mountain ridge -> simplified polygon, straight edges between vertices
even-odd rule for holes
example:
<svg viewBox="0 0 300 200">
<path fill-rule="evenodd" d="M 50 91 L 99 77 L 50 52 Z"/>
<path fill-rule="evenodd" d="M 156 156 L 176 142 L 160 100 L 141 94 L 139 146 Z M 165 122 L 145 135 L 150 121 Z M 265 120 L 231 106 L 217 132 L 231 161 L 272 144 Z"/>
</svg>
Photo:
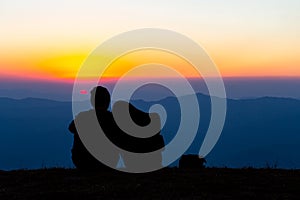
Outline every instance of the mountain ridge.
<svg viewBox="0 0 300 200">
<path fill-rule="evenodd" d="M 299 151 L 300 135 L 300 129 L 298 123 L 300 116 L 300 100 L 289 98 L 265 97 L 248 100 L 240 99 L 242 100 L 227 99 L 227 116 L 222 134 L 217 144 L 211 153 L 206 157 L 210 166 L 245 167 L 249 166 L 258 167 L 266 166 L 266 163 L 284 168 L 300 168 L 300 155 Z M 14 99 L 4 97 L 0 97 L 0 169 L 39 168 L 43 166 L 54 167 L 73 167 L 70 152 L 72 145 L 72 135 L 68 132 L 67 128 L 72 119 L 72 102 L 62 102 L 54 100 L 42 99 L 38 98 Z M 131 102 L 136 106 L 146 111 L 154 104 L 160 103 L 166 110 L 168 114 L 166 125 L 161 131 L 166 143 L 170 142 L 176 133 L 180 122 L 180 109 L 178 101 L 175 97 L 171 97 L 158 101 L 147 102 L 143 100 L 136 100 Z M 197 154 L 208 127 L 210 118 L 210 97 L 202 94 L 196 94 L 200 103 L 200 110 L 201 118 L 199 124 L 199 130 L 193 143 L 185 154 Z"/>
</svg>

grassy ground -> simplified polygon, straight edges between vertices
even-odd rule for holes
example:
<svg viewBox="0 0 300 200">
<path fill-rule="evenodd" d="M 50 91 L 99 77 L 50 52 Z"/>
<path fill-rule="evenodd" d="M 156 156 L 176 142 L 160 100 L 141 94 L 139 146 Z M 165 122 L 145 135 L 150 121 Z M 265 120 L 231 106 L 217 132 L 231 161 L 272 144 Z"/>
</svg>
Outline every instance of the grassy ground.
<svg viewBox="0 0 300 200">
<path fill-rule="evenodd" d="M 247 199 L 300 199 L 300 170 L 255 169 L 230 169 L 208 168 L 209 169 L 193 170 L 165 169 L 160 171 L 146 174 L 106 173 L 85 173 L 72 169 L 53 169 L 31 170 L 25 170 L 5 172 L 0 172 L 0 200 L 11 199 L 71 199 L 144 199 Z"/>
</svg>

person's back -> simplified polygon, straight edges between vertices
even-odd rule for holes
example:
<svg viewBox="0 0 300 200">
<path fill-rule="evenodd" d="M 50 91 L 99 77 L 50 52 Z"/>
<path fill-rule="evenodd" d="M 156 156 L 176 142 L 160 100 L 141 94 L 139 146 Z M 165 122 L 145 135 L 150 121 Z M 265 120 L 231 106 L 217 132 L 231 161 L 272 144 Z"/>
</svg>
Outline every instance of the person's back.
<svg viewBox="0 0 300 200">
<path fill-rule="evenodd" d="M 72 149 L 72 160 L 76 168 L 84 170 L 85 169 L 106 169 L 107 167 L 105 166 L 95 158 L 91 155 L 82 142 L 79 135 L 75 124 L 80 124 L 81 128 L 90 131 L 96 130 L 93 128 L 93 124 L 90 119 L 92 118 L 95 112 L 92 110 L 88 111 L 86 111 L 79 114 L 75 119 L 69 126 L 69 130 L 74 134 L 74 141 Z M 107 119 L 111 116 L 109 113 L 105 114 Z M 87 126 L 89 127 L 84 127 L 84 123 Z"/>
<path fill-rule="evenodd" d="M 123 158 L 125 163 L 125 167 L 136 167 L 138 166 L 143 167 L 144 164 L 149 163 L 154 166 L 158 168 L 162 167 L 162 152 L 165 146 L 163 137 L 161 136 L 160 131 L 161 130 L 160 123 L 159 115 L 152 113 L 156 118 L 156 124 L 153 130 L 150 130 L 153 136 L 144 138 L 140 137 L 136 137 L 128 134 L 122 130 L 118 131 L 119 136 L 117 136 L 118 140 L 117 145 L 122 149 L 130 152 L 137 153 L 148 153 L 156 151 L 147 161 L 143 159 L 143 163 L 135 160 L 132 160 L 130 156 L 126 156 Z M 113 108 L 113 112 L 117 110 L 116 112 L 125 112 L 129 107 L 129 112 L 130 116 L 129 116 L 136 125 L 142 127 L 148 126 L 151 122 L 150 113 L 146 113 L 138 109 L 131 104 L 127 102 L 123 101 L 119 101 L 114 104 Z M 145 133 L 136 131 L 134 135 L 141 136 Z"/>
<path fill-rule="evenodd" d="M 108 169 L 110 168 L 103 164 L 94 157 L 90 153 L 86 148 L 82 142 L 79 135 L 77 128 L 79 126 L 82 130 L 83 134 L 87 134 L 98 129 L 93 126 L 98 126 L 100 125 L 104 132 L 106 136 L 113 137 L 115 130 L 115 125 L 113 121 L 112 113 L 107 110 L 110 102 L 110 96 L 106 88 L 99 86 L 91 90 L 91 103 L 94 109 L 87 111 L 79 113 L 69 126 L 69 131 L 74 134 L 74 141 L 72 149 L 72 160 L 76 168 L 84 170 L 97 169 Z M 97 116 L 97 121 L 94 121 L 95 117 L 95 112 Z"/>
</svg>

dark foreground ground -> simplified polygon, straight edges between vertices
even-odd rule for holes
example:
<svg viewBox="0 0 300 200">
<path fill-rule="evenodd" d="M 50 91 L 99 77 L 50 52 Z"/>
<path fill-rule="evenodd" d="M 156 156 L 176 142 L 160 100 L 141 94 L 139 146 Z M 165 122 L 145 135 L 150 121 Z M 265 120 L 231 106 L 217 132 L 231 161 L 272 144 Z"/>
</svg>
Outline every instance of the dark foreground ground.
<svg viewBox="0 0 300 200">
<path fill-rule="evenodd" d="M 60 199 L 70 200 L 79 199 L 182 199 L 285 199 L 300 199 L 300 170 L 255 169 L 225 169 L 209 168 L 211 169 L 191 170 L 165 169 L 160 171 L 146 174 L 104 173 L 83 173 L 73 169 L 48 169 L 27 171 L 27 170 L 4 172 L 0 170 L 0 199 L 49 199 L 53 200 Z"/>
</svg>

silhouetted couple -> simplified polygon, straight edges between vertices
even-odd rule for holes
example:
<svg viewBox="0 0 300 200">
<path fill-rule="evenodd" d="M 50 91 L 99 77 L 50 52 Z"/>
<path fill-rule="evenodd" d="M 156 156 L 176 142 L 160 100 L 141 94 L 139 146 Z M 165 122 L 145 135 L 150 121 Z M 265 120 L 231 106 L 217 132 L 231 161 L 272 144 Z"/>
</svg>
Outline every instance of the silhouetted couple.
<svg viewBox="0 0 300 200">
<path fill-rule="evenodd" d="M 155 151 L 164 147 L 164 142 L 163 138 L 160 134 L 160 126 L 157 132 L 150 137 L 136 137 L 128 134 L 119 127 L 114 119 L 112 112 L 108 111 L 110 103 L 110 95 L 107 89 L 101 86 L 96 86 L 91 92 L 91 102 L 93 109 L 89 111 L 82 112 L 73 120 L 69 126 L 69 130 L 74 134 L 74 141 L 72 151 L 72 159 L 75 166 L 79 169 L 87 170 L 94 169 L 111 169 L 99 161 L 93 156 L 91 155 L 82 142 L 78 134 L 78 128 L 77 124 L 83 121 L 88 126 L 82 134 L 88 134 L 96 129 L 94 127 L 91 116 L 95 116 L 96 113 L 97 120 L 106 137 L 115 145 L 124 150 L 136 153 L 146 153 Z M 124 101 L 119 101 L 114 104 L 115 110 L 129 109 L 130 116 L 136 125 L 142 127 L 146 126 L 150 124 L 150 114 L 143 112 L 135 107 L 131 104 Z M 154 162 L 161 166 L 162 164 L 162 160 L 161 151 L 152 158 L 152 162 Z M 121 158 L 125 166 L 130 164 L 130 162 L 126 157 Z M 120 157 L 112 158 L 115 162 L 115 167 L 118 164 Z M 145 133 L 139 132 L 135 132 L 135 135 L 141 136 Z M 102 145 L 100 141 L 98 145 Z"/>
</svg>

